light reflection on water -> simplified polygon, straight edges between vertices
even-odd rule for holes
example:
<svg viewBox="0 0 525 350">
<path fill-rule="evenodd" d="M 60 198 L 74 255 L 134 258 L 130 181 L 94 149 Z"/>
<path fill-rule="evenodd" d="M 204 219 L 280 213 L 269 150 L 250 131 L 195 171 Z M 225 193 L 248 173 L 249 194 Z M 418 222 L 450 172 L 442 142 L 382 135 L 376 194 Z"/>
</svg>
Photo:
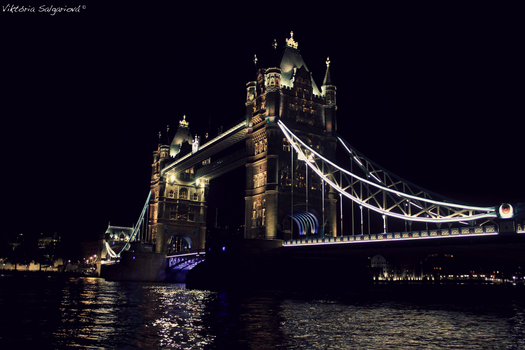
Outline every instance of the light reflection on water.
<svg viewBox="0 0 525 350">
<path fill-rule="evenodd" d="M 515 301 L 503 298 L 493 301 L 480 297 L 481 303 L 448 302 L 444 303 L 410 302 L 384 298 L 380 300 L 366 298 L 323 296 L 273 291 L 222 293 L 186 289 L 182 284 L 118 282 L 110 282 L 96 278 L 77 278 L 67 279 L 0 276 L 0 349 L 22 348 L 26 345 L 37 345 L 41 348 L 133 349 L 137 348 L 218 349 L 394 349 L 402 348 L 427 349 L 451 348 L 464 349 L 519 349 L 525 347 L 525 308 L 522 299 Z"/>
<path fill-rule="evenodd" d="M 364 349 L 372 348 L 385 349 L 411 348 L 418 349 L 495 349 L 520 348 L 524 347 L 523 308 L 517 309 L 516 319 L 506 318 L 512 314 L 510 309 L 500 310 L 489 307 L 478 308 L 470 306 L 438 305 L 415 305 L 410 303 L 390 302 L 355 304 L 340 303 L 319 300 L 307 302 L 288 300 L 283 303 L 283 316 L 287 321 L 282 327 L 287 339 L 293 339 L 293 346 L 310 349 L 343 349 L 347 348 Z M 508 327 L 515 322 L 517 328 L 513 330 Z"/>
</svg>

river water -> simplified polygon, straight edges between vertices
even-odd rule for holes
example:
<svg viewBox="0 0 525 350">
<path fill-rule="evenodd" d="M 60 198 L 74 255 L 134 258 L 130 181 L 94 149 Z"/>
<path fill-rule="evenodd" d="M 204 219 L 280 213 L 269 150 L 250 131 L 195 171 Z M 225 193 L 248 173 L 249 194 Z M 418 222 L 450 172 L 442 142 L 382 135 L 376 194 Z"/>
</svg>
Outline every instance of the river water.
<svg viewBox="0 0 525 350">
<path fill-rule="evenodd" d="M 266 290 L 222 292 L 186 289 L 184 284 L 127 282 L 112 282 L 97 278 L 70 278 L 19 276 L 0 276 L 0 346 L 1 350 L 26 348 L 51 349 L 73 348 L 90 349 L 315 349 L 525 349 L 525 298 L 521 298 L 519 293 L 485 293 L 484 289 L 471 289 L 461 297 L 456 298 L 454 293 L 446 290 L 413 298 L 417 290 L 405 289 L 403 297 L 386 292 L 364 295 L 324 292 Z"/>
</svg>

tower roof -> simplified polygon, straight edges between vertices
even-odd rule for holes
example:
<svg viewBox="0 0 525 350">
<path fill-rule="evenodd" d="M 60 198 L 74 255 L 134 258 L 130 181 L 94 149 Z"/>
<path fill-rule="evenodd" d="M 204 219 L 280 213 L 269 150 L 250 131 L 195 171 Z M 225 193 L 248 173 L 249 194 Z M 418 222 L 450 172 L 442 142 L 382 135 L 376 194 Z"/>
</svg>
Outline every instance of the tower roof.
<svg viewBox="0 0 525 350">
<path fill-rule="evenodd" d="M 290 87 L 293 85 L 292 80 L 295 71 L 303 66 L 310 75 L 312 84 L 313 94 L 319 96 L 321 95 L 320 91 L 317 86 L 298 49 L 298 43 L 293 38 L 293 32 L 291 32 L 291 37 L 287 39 L 280 65 L 281 71 L 281 83 L 286 86 Z"/>
<path fill-rule="evenodd" d="M 186 142 L 190 145 L 192 144 L 192 138 L 191 133 L 189 129 L 189 123 L 185 120 L 186 116 L 184 116 L 182 121 L 179 122 L 179 127 L 171 143 L 170 150 L 170 156 L 175 157 L 179 153 L 183 143 Z"/>
</svg>

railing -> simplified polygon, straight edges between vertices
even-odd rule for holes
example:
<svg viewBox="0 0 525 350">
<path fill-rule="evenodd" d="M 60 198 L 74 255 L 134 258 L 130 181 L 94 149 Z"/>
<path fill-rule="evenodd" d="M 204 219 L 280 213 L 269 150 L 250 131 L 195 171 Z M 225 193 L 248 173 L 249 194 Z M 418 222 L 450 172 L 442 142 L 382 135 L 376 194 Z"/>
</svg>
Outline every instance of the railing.
<svg viewBox="0 0 525 350">
<path fill-rule="evenodd" d="M 206 256 L 205 252 L 199 252 L 197 253 L 188 253 L 175 255 L 167 256 L 168 262 L 168 266 L 171 270 L 176 267 L 180 270 L 185 269 L 191 269 L 200 263 L 204 261 Z"/>
<path fill-rule="evenodd" d="M 283 243 L 285 247 L 290 246 L 320 245 L 323 244 L 345 244 L 356 243 L 379 242 L 391 241 L 408 240 L 433 239 L 458 237 L 471 236 L 478 236 L 497 235 L 498 231 L 497 227 L 493 225 L 487 226 L 477 226 L 457 228 L 438 229 L 415 231 L 384 233 L 334 237 L 316 237 L 290 240 Z"/>
</svg>

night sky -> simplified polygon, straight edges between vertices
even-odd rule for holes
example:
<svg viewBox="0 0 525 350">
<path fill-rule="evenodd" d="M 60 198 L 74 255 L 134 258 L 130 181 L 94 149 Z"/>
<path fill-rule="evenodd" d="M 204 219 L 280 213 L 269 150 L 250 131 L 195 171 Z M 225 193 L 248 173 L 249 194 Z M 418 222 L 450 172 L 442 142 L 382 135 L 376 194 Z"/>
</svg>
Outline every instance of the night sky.
<svg viewBox="0 0 525 350">
<path fill-rule="evenodd" d="M 379 165 L 429 190 L 475 205 L 497 205 L 503 202 L 525 202 L 524 112 L 523 35 L 525 29 L 518 8 L 488 7 L 366 7 L 286 9 L 274 3 L 236 10 L 219 1 L 210 6 L 154 6 L 143 3 L 137 6 L 89 4 L 78 13 L 37 13 L 14 13 L 4 10 L 0 15 L 1 39 L 2 191 L 2 231 L 56 233 L 86 239 L 95 237 L 110 224 L 129 226 L 137 220 L 149 189 L 152 155 L 157 146 L 159 130 L 164 134 L 168 124 L 172 134 L 185 114 L 192 133 L 215 135 L 219 126 L 227 126 L 244 116 L 245 84 L 256 77 L 252 55 L 257 54 L 260 67 L 268 67 L 274 37 L 281 49 L 292 30 L 302 55 L 318 86 L 322 85 L 328 55 L 330 59 L 332 81 L 337 87 L 339 133 L 351 144 Z"/>
</svg>

